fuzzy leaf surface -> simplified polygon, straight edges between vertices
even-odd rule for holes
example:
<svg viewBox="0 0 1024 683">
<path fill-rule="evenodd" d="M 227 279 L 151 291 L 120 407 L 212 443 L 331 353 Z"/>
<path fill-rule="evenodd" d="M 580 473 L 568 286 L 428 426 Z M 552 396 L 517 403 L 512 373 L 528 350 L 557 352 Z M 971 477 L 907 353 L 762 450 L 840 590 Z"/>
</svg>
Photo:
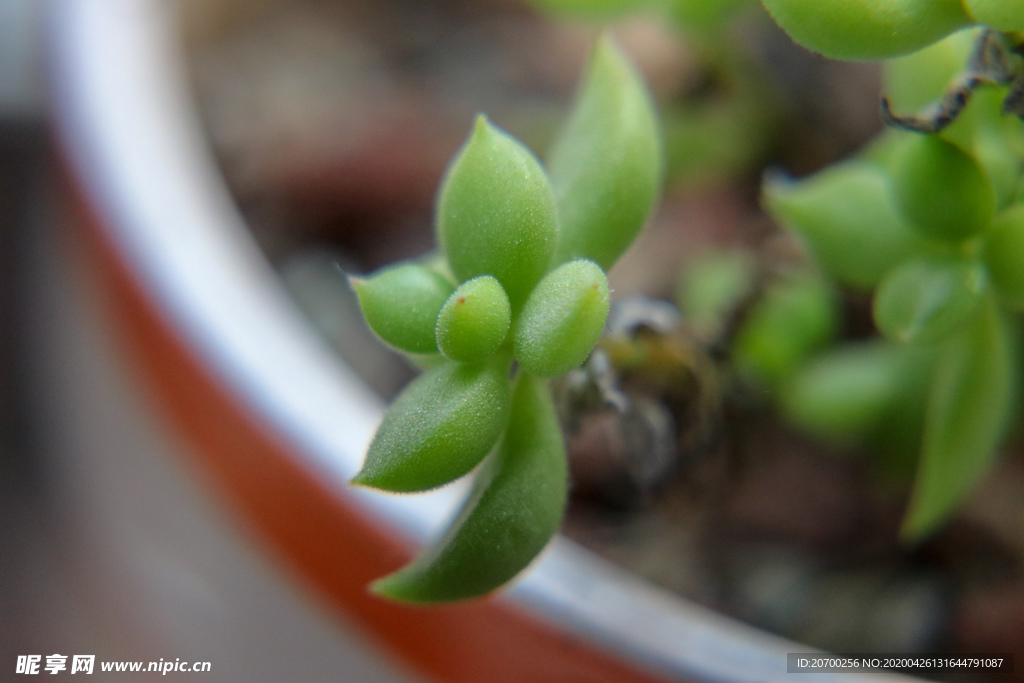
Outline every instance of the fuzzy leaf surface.
<svg viewBox="0 0 1024 683">
<path fill-rule="evenodd" d="M 496 352 L 507 336 L 511 322 L 511 309 L 507 295 L 497 280 L 489 276 L 480 276 L 464 283 L 451 295 L 438 316 L 436 335 L 439 348 L 446 357 L 459 362 L 478 362 L 484 360 Z"/>
<path fill-rule="evenodd" d="M 639 75 L 607 37 L 598 45 L 581 88 L 571 117 L 552 150 L 549 166 L 558 209 L 560 231 L 555 264 L 582 257 L 591 259 L 607 271 L 633 241 L 643 226 L 660 190 L 662 167 L 660 135 L 652 101 Z"/>
<path fill-rule="evenodd" d="M 581 364 L 591 352 L 604 327 L 610 307 L 610 297 L 607 279 L 603 271 L 593 262 L 581 259 L 564 264 L 551 272 L 540 282 L 531 294 L 517 323 L 514 335 L 515 356 L 522 367 L 533 374 L 543 377 L 554 377 L 565 373 Z"/>
<path fill-rule="evenodd" d="M 434 332 L 438 314 L 455 287 L 450 281 L 432 269 L 418 264 L 405 264 L 386 269 L 366 279 L 351 277 L 350 281 L 357 295 L 365 320 L 373 332 L 385 343 L 399 350 L 416 354 L 436 353 L 438 349 Z"/>
<path fill-rule="evenodd" d="M 544 380 L 520 372 L 516 382 L 508 427 L 498 449 L 488 458 L 475 483 L 473 491 L 448 533 L 411 564 L 375 582 L 372 587 L 375 592 L 395 600 L 422 603 L 460 600 L 484 595 L 510 580 L 531 562 L 557 531 L 564 512 L 567 493 L 567 468 L 562 435 L 548 387 Z"/>
<path fill-rule="evenodd" d="M 403 391 L 388 410 L 370 446 L 362 469 L 352 481 L 356 484 L 397 492 L 425 491 L 448 483 L 466 474 L 482 460 L 498 440 L 508 418 L 510 391 L 508 358 L 495 358 L 485 363 L 472 365 L 449 362 L 420 376 Z"/>
<path fill-rule="evenodd" d="M 447 171 L 440 193 L 437 218 L 438 236 L 452 270 L 461 282 L 482 275 L 491 275 L 499 281 L 508 295 L 514 309 L 518 309 L 532 288 L 547 270 L 556 245 L 557 223 L 554 199 L 546 174 L 532 153 L 511 136 L 493 126 L 480 115 L 471 135 Z"/>
</svg>

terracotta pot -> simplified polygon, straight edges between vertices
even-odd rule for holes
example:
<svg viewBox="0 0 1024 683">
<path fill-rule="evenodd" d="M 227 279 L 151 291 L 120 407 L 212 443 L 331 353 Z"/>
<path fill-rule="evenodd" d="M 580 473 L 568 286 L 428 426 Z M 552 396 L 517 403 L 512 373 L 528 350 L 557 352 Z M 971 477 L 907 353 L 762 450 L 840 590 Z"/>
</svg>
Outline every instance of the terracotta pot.
<svg viewBox="0 0 1024 683">
<path fill-rule="evenodd" d="M 323 345 L 292 305 L 248 234 L 219 177 L 190 104 L 166 6 L 156 0 L 54 0 L 47 15 L 47 40 L 57 135 L 76 227 L 62 248 L 102 309 L 93 322 L 109 345 L 110 369 L 149 398 L 133 407 L 138 420 L 155 423 L 172 447 L 105 454 L 103 483 L 91 495 L 103 498 L 107 519 L 142 518 L 169 519 L 195 507 L 202 513 L 188 524 L 209 525 L 244 548 L 226 561 L 233 568 L 205 581 L 210 595 L 219 596 L 246 563 L 267 564 L 263 585 L 278 583 L 307 597 L 289 609 L 291 622 L 309 621 L 305 630 L 360 643 L 368 634 L 406 668 L 431 679 L 450 681 L 766 681 L 787 679 L 785 653 L 807 650 L 717 615 L 626 575 L 565 539 L 558 539 L 519 582 L 496 598 L 429 610 L 391 604 L 367 595 L 366 582 L 404 563 L 457 505 L 466 489 L 457 485 L 426 496 L 386 496 L 350 489 L 346 481 L 356 470 L 383 408 L 379 400 Z M 203 546 L 164 543 L 171 562 L 203 564 Z M 155 523 L 139 528 L 122 554 L 132 556 L 138 543 L 159 543 L 168 532 Z M 251 592 L 249 613 L 273 625 L 274 607 L 260 604 L 262 591 Z M 223 678 L 251 680 L 222 663 L 236 659 L 218 650 L 209 655 Z M 143 495 L 131 469 L 150 460 Z M 322 624 L 322 609 L 346 629 L 337 633 Z M 263 658 L 274 660 L 273 638 L 262 639 Z M 92 526 L 115 537 L 119 526 L 98 521 Z M 204 629 L 186 618 L 179 629 Z M 185 461 L 169 466 L 162 458 L 181 456 Z M 85 472 L 100 465 L 90 460 L 78 466 Z M 88 491 L 80 509 L 90 508 Z"/>
</svg>

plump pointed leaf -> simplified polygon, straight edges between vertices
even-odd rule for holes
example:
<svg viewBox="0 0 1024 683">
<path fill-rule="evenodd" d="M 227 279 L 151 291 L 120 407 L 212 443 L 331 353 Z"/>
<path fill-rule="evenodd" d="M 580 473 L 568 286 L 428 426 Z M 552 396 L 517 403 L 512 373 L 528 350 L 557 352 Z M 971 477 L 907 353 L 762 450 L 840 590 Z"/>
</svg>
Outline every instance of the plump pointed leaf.
<svg viewBox="0 0 1024 683">
<path fill-rule="evenodd" d="M 567 489 L 566 459 L 560 429 L 546 382 L 521 372 L 516 383 L 508 428 L 497 451 L 487 460 L 477 479 L 472 493 L 452 527 L 438 543 L 427 550 L 411 564 L 373 584 L 372 589 L 377 593 L 396 600 L 421 603 L 459 600 L 484 595 L 510 580 L 533 560 L 557 530 L 564 511 Z"/>
<path fill-rule="evenodd" d="M 979 262 L 969 259 L 950 257 L 922 257 L 907 262 L 892 272 L 880 285 L 874 301 L 874 318 L 878 327 L 886 336 L 895 341 L 928 344 L 940 341 L 960 328 L 972 317 L 982 300 L 987 287 L 987 273 Z"/>
<path fill-rule="evenodd" d="M 900 151 L 893 170 L 893 180 L 897 203 L 908 220 L 926 237 L 951 241 L 961 241 L 982 232 L 989 226 L 996 207 L 995 191 L 987 175 L 974 159 L 955 145 L 937 136 L 915 135 Z"/>
<path fill-rule="evenodd" d="M 490 124 L 481 116 L 477 120 L 472 133 L 447 172 L 440 193 L 437 218 L 438 236 L 452 270 L 460 281 L 483 275 L 492 275 L 502 284 L 514 308 L 518 308 L 549 266 L 557 238 L 557 222 L 554 200 L 547 176 L 531 152 L 515 139 Z"/>
<path fill-rule="evenodd" d="M 546 276 L 535 288 L 523 309 L 514 333 L 514 348 L 516 357 L 521 366 L 533 374 L 544 377 L 554 377 L 565 373 L 581 364 L 591 352 L 604 327 L 610 307 L 609 289 L 605 274 L 595 263 L 585 260 L 575 260 L 558 267 Z"/>
<path fill-rule="evenodd" d="M 495 358 L 485 363 L 473 365 L 448 363 L 417 378 L 402 392 L 387 412 L 370 446 L 362 469 L 352 481 L 356 484 L 397 492 L 425 491 L 446 484 L 466 474 L 481 461 L 497 441 L 507 421 L 510 390 L 508 358 Z"/>
<path fill-rule="evenodd" d="M 831 58 L 858 61 L 887 59 L 916 51 L 971 23 L 958 0 L 762 0 L 763 5 L 779 25 L 798 43 L 809 49 Z"/>
<path fill-rule="evenodd" d="M 1017 372 L 1017 360 L 1005 321 L 990 301 L 982 309 L 969 326 L 949 341 L 939 360 L 927 411 L 922 454 L 911 503 L 903 525 L 903 534 L 914 539 L 930 532 L 948 516 L 985 472 L 996 454 L 1012 413 Z"/>
<path fill-rule="evenodd" d="M 560 232 L 555 264 L 581 257 L 591 259 L 607 270 L 633 241 L 643 226 L 660 190 L 662 167 L 660 136 L 652 102 L 638 74 L 609 39 L 603 39 L 596 49 L 569 122 L 554 146 L 549 164 L 558 210 Z"/>
<path fill-rule="evenodd" d="M 434 332 L 439 311 L 455 288 L 451 282 L 430 268 L 415 264 L 405 264 L 384 270 L 366 279 L 353 277 L 349 280 L 357 295 L 364 317 L 372 331 L 383 341 L 394 348 L 410 353 L 423 354 L 436 353 L 438 349 Z"/>
<path fill-rule="evenodd" d="M 436 334 L 439 348 L 446 357 L 459 362 L 476 362 L 484 360 L 496 352 L 507 337 L 511 321 L 511 311 L 508 297 L 498 281 L 491 276 L 480 276 L 464 283 L 449 297 L 438 317 Z"/>
<path fill-rule="evenodd" d="M 766 184 L 764 194 L 766 204 L 776 219 L 797 233 L 827 272 L 849 286 L 864 290 L 874 287 L 888 271 L 907 257 L 922 241 L 903 217 L 894 202 L 889 179 L 882 167 L 871 162 L 856 160 L 831 167 L 811 177 L 798 181 L 773 180 Z"/>
</svg>

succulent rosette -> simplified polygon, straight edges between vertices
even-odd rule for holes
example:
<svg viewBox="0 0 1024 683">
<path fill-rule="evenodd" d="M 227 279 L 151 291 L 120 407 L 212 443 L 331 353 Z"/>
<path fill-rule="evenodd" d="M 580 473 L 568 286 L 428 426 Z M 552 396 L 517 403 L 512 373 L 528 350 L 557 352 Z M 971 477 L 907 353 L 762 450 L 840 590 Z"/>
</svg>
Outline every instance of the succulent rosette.
<svg viewBox="0 0 1024 683">
<path fill-rule="evenodd" d="M 554 146 L 548 171 L 524 145 L 479 116 L 469 137 L 448 168 L 439 193 L 436 226 L 442 259 L 394 265 L 366 278 L 351 278 L 367 323 L 385 344 L 413 356 L 427 371 L 402 392 L 385 415 L 353 484 L 396 492 L 426 491 L 446 484 L 478 468 L 472 493 L 446 533 L 409 565 L 373 584 L 373 591 L 394 600 L 424 603 L 458 600 L 484 595 L 510 580 L 532 561 L 559 528 L 567 495 L 565 448 L 547 380 L 583 364 L 601 335 L 609 310 L 609 288 L 605 272 L 639 233 L 657 197 L 662 170 L 659 134 L 652 102 L 638 74 L 608 38 L 597 46 L 570 118 Z"/>
</svg>

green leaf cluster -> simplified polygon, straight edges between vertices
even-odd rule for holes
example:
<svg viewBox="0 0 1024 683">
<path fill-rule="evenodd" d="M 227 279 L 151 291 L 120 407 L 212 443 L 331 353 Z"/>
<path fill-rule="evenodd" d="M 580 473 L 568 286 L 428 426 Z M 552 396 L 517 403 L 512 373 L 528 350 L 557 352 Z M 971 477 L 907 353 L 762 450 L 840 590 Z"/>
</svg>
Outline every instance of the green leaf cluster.
<svg viewBox="0 0 1024 683">
<path fill-rule="evenodd" d="M 392 266 L 367 278 L 351 278 L 367 323 L 383 342 L 431 368 L 402 391 L 383 419 L 353 484 L 395 492 L 427 491 L 458 479 L 480 466 L 471 495 L 445 535 L 410 564 L 373 584 L 374 592 L 395 600 L 425 603 L 466 599 L 486 594 L 516 576 L 543 548 L 561 523 L 567 490 L 564 444 L 546 378 L 562 375 L 585 361 L 603 330 L 609 309 L 609 288 L 605 273 L 639 233 L 658 195 L 662 170 L 659 133 L 652 103 L 640 76 L 607 37 L 597 46 L 568 123 L 555 144 L 547 171 L 527 148 L 481 116 L 447 170 L 440 189 L 435 223 L 441 258 Z"/>
<path fill-rule="evenodd" d="M 840 441 L 893 432 L 893 415 L 918 436 L 900 441 L 907 448 L 921 448 L 916 481 L 904 522 L 904 534 L 917 538 L 935 529 L 955 508 L 994 459 L 1012 419 L 1019 376 L 1014 314 L 1024 310 L 1024 206 L 1016 190 L 1024 179 L 1024 164 L 1000 115 L 1003 92 L 979 93 L 960 120 L 938 136 L 887 132 L 864 157 L 840 163 L 799 181 L 774 179 L 765 184 L 764 201 L 772 215 L 800 238 L 824 271 L 852 290 L 872 291 L 875 327 L 889 340 L 843 347 L 824 354 L 789 378 L 783 401 L 787 414 L 808 430 Z M 892 63 L 886 78 L 896 97 L 917 105 L 929 94 L 927 84 L 941 92 L 940 79 L 928 73 L 929 69 L 949 70 L 914 55 Z M 956 35 L 927 51 L 937 55 L 959 48 Z M 911 77 L 917 66 L 926 72 L 919 81 Z"/>
<path fill-rule="evenodd" d="M 793 40 L 811 50 L 832 58 L 859 61 L 882 60 L 906 55 L 923 49 L 968 26 L 981 25 L 1000 31 L 1024 31 L 1024 15 L 1018 0 L 761 0 L 764 7 Z"/>
</svg>

